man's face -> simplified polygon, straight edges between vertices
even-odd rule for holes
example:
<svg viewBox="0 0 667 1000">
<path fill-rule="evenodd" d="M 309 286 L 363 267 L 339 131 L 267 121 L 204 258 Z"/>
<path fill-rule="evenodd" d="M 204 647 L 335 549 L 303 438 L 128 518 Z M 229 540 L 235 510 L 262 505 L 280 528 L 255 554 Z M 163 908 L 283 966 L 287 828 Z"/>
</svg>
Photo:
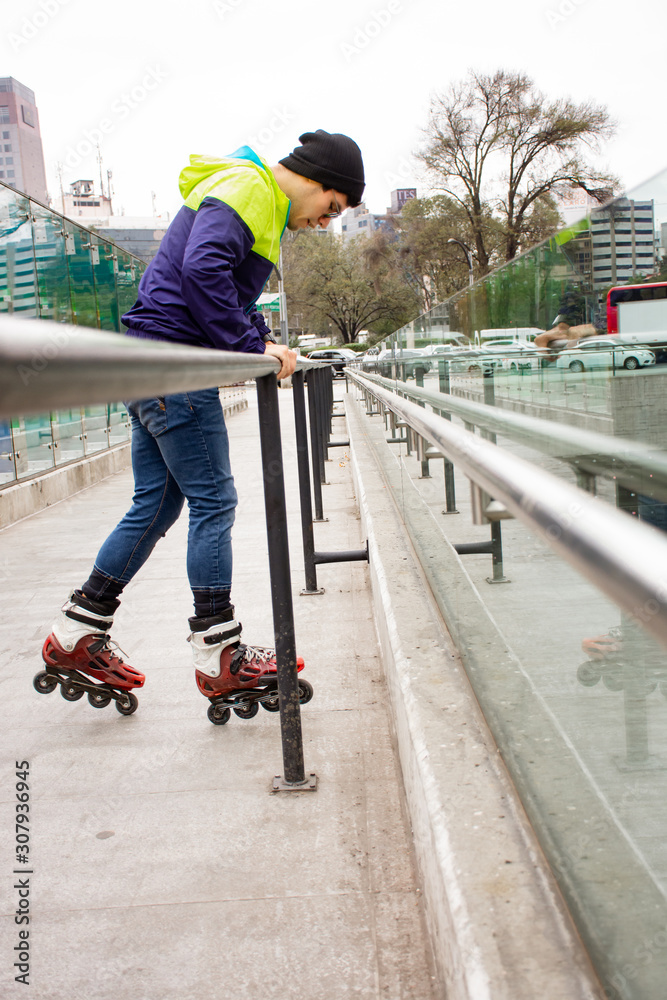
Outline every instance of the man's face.
<svg viewBox="0 0 667 1000">
<path fill-rule="evenodd" d="M 291 205 L 287 227 L 291 231 L 307 228 L 327 227 L 331 220 L 327 216 L 331 213 L 343 212 L 347 207 L 347 196 L 332 189 L 325 190 L 322 185 L 307 178 L 300 178 L 306 183 L 299 183 L 297 191 L 292 192 Z"/>
</svg>

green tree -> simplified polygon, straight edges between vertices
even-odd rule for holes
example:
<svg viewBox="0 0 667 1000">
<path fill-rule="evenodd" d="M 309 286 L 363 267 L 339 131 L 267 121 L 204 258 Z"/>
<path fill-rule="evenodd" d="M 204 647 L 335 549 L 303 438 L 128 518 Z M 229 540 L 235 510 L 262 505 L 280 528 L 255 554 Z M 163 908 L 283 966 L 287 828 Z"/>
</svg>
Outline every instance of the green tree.
<svg viewBox="0 0 667 1000">
<path fill-rule="evenodd" d="M 568 99 L 548 100 L 525 74 L 500 70 L 492 75 L 471 72 L 463 82 L 452 85 L 446 94 L 434 97 L 425 134 L 426 144 L 417 156 L 427 165 L 442 192 L 458 204 L 467 217 L 473 249 L 480 274 L 486 274 L 494 264 L 494 247 L 489 242 L 486 221 L 491 215 L 500 221 L 503 234 L 501 260 L 509 261 L 533 242 L 536 232 L 543 238 L 545 225 L 553 219 L 553 203 L 547 197 L 557 186 L 581 187 L 601 202 L 608 200 L 616 180 L 589 167 L 582 156 L 585 149 L 597 149 L 600 142 L 613 134 L 615 128 L 605 108 L 590 101 L 578 105 Z"/>
<path fill-rule="evenodd" d="M 303 327 L 313 332 L 328 334 L 332 328 L 342 344 L 355 343 L 361 330 L 368 329 L 376 333 L 388 333 L 410 320 L 419 310 L 419 300 L 393 272 L 390 260 L 369 255 L 367 238 L 361 237 L 348 241 L 333 235 L 324 236 L 304 231 L 287 242 L 284 252 L 285 284 L 288 297 L 288 315 L 299 314 L 304 317 Z"/>
</svg>

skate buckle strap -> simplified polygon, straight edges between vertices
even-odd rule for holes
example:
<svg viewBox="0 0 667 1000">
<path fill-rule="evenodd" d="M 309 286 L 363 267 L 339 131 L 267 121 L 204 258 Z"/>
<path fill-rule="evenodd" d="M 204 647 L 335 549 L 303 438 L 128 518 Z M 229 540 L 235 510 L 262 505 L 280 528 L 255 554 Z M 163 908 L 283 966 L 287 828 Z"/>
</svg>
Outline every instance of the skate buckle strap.
<svg viewBox="0 0 667 1000">
<path fill-rule="evenodd" d="M 107 620 L 101 620 L 99 617 L 95 618 L 88 617 L 73 610 L 76 604 L 69 607 L 65 607 L 64 612 L 67 617 L 80 623 L 93 627 L 96 631 L 100 629 L 109 630 L 113 624 L 113 619 Z"/>
<path fill-rule="evenodd" d="M 209 645 L 214 645 L 227 640 L 235 636 L 240 635 L 242 628 L 241 624 L 239 623 L 225 632 L 221 632 L 205 636 L 203 640 L 204 644 Z"/>
</svg>

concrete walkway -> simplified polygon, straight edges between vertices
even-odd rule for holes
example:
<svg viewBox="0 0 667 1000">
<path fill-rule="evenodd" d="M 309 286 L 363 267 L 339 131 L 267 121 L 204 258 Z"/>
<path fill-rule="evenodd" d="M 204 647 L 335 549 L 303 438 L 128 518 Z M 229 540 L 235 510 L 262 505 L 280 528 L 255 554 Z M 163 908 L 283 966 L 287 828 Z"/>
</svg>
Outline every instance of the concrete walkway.
<svg viewBox="0 0 667 1000">
<path fill-rule="evenodd" d="M 206 719 L 206 702 L 196 690 L 186 638 L 191 601 L 185 570 L 186 516 L 172 529 L 127 591 L 114 627 L 115 638 L 148 677 L 136 715 L 122 718 L 111 706 L 103 710 L 34 692 L 31 678 L 41 667 L 40 646 L 68 592 L 86 578 L 97 548 L 130 503 L 131 475 L 122 472 L 0 532 L 0 576 L 4 596 L 0 635 L 3 712 L 0 764 L 0 840 L 4 869 L 0 899 L 1 996 L 62 1000 L 211 1000 L 215 998 L 317 1000 L 346 997 L 423 1000 L 445 996 L 434 976 L 387 707 L 365 565 L 357 563 L 319 568 L 323 597 L 303 597 L 291 391 L 280 392 L 292 541 L 292 567 L 297 643 L 316 695 L 302 711 L 306 769 L 319 775 L 318 792 L 271 795 L 272 777 L 283 770 L 278 716 L 261 711 L 255 719 L 214 727 Z M 272 643 L 271 611 L 255 399 L 249 388 L 250 408 L 229 421 L 233 463 L 241 500 L 235 533 L 235 602 L 248 642 Z M 14 888 L 15 848 L 15 761 L 30 762 L 30 986 L 14 982 L 18 889 Z M 331 485 L 324 488 L 325 524 L 315 525 L 318 549 L 352 549 L 362 544 L 347 455 L 339 450 L 327 468 Z"/>
</svg>

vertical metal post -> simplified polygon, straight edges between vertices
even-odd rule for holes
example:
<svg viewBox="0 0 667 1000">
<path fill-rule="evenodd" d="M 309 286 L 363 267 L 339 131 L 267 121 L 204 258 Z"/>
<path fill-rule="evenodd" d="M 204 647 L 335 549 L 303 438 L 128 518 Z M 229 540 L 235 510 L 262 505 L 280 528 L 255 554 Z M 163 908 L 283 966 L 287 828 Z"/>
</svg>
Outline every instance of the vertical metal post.
<svg viewBox="0 0 667 1000">
<path fill-rule="evenodd" d="M 326 411 L 324 378 L 325 374 L 322 369 L 317 372 L 317 379 L 315 385 L 315 394 L 317 413 L 318 441 L 318 455 L 320 480 L 322 484 L 326 484 L 326 476 L 325 461 L 328 456 L 326 445 L 329 439 L 328 424 L 328 416 Z"/>
<path fill-rule="evenodd" d="M 305 779 L 297 670 L 286 511 L 277 383 L 275 373 L 256 378 L 258 400 L 260 437 L 273 613 L 284 771 L 284 782 L 288 785 L 304 785 Z"/>
<path fill-rule="evenodd" d="M 446 509 L 443 513 L 458 513 L 456 506 L 454 469 L 453 464 L 445 458 L 444 463 L 444 475 L 445 487 Z M 449 362 L 445 359 L 439 359 L 439 391 L 442 393 L 450 394 L 450 373 Z M 440 414 L 446 419 L 451 421 L 451 413 L 444 412 Z"/>
<path fill-rule="evenodd" d="M 486 405 L 495 406 L 494 370 L 492 365 L 485 365 L 483 373 L 484 402 Z M 482 430 L 480 435 L 493 443 L 497 442 L 495 432 L 490 431 Z"/>
<path fill-rule="evenodd" d="M 502 550 L 501 521 L 491 521 L 491 543 L 492 565 L 493 576 L 486 580 L 490 583 L 498 583 L 511 582 L 503 575 L 503 559 Z"/>
<path fill-rule="evenodd" d="M 310 473 L 308 457 L 308 444 L 303 371 L 295 371 L 292 377 L 293 397 L 295 420 L 298 475 L 299 481 L 300 503 L 305 576 L 305 588 L 301 594 L 319 594 L 324 592 L 317 587 L 316 565 L 314 558 L 314 540 L 310 483 Z"/>
<path fill-rule="evenodd" d="M 421 456 L 421 473 L 420 478 L 430 478 L 429 460 L 425 455 L 428 445 L 426 441 L 422 439 L 419 442 L 418 452 Z M 415 365 L 414 374 L 415 372 L 415 382 L 417 387 L 424 388 L 424 369 Z M 425 408 L 426 404 L 422 401 L 417 401 L 419 406 Z"/>
<path fill-rule="evenodd" d="M 308 377 L 308 401 L 312 473 L 315 508 L 315 521 L 321 521 L 325 520 L 323 513 L 321 483 L 321 475 L 319 455 L 319 435 L 316 396 L 316 370 L 309 368 Z"/>
</svg>

